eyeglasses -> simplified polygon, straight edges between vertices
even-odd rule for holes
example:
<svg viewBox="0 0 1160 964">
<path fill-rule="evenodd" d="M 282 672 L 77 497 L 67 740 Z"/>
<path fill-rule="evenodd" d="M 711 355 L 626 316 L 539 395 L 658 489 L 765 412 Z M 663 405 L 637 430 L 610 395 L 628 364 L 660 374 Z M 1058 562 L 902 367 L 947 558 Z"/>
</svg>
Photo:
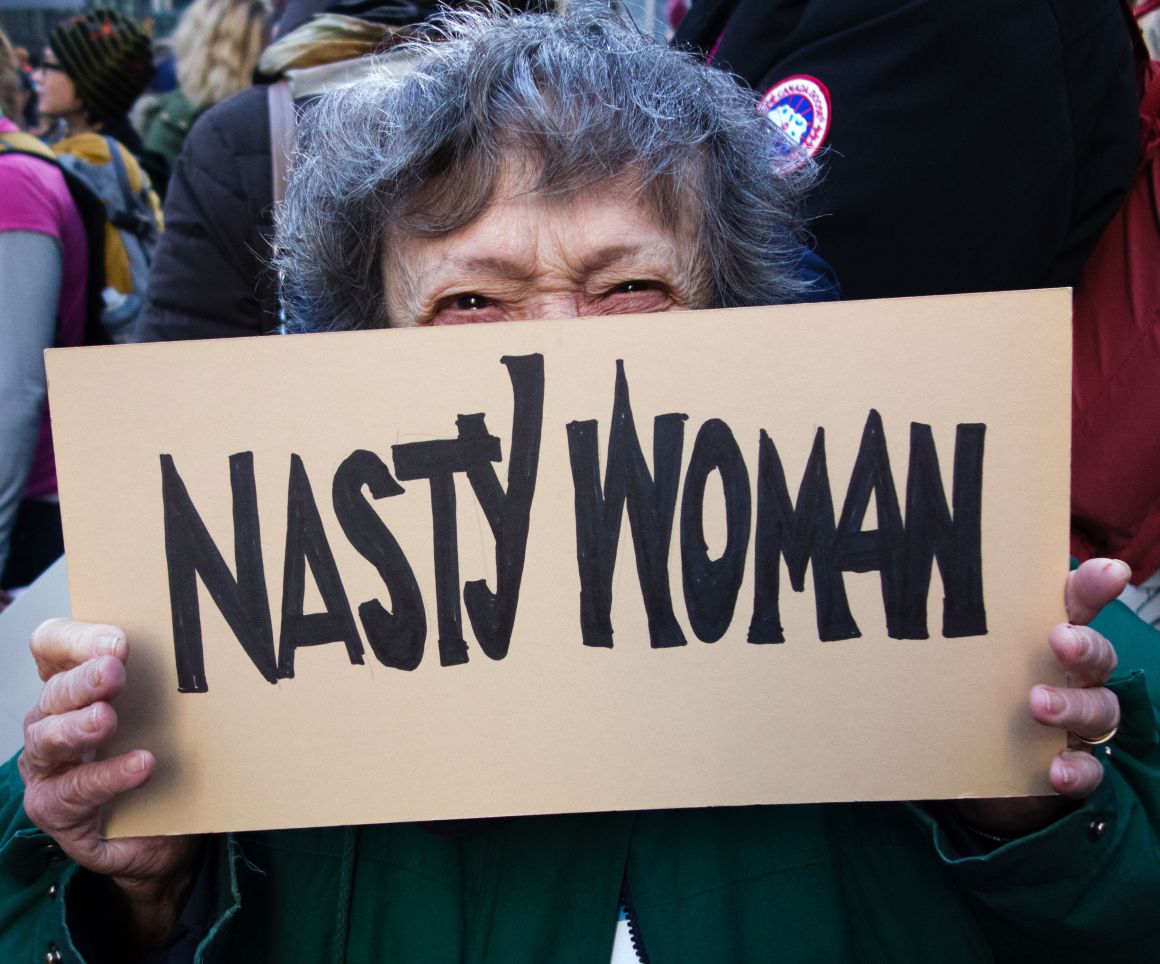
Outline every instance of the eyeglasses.
<svg viewBox="0 0 1160 964">
<path fill-rule="evenodd" d="M 59 63 L 45 60 L 41 62 L 39 70 L 50 71 L 64 72 L 64 67 Z"/>
</svg>

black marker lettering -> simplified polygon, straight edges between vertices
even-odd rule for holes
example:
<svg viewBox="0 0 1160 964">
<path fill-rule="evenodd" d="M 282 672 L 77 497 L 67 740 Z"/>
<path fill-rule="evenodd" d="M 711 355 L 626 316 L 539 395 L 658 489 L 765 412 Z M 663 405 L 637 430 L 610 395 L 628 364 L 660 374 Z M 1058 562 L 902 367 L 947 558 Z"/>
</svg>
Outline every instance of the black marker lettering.
<svg viewBox="0 0 1160 964">
<path fill-rule="evenodd" d="M 507 476 L 507 491 L 503 491 L 491 462 L 479 460 L 467 465 L 466 472 L 475 494 L 487 518 L 496 543 L 496 592 L 492 593 L 483 579 L 464 584 L 464 602 L 476 637 L 485 654 L 495 660 L 503 659 L 508 652 L 520 591 L 529 529 L 530 513 L 536 482 L 541 438 L 544 394 L 544 363 L 542 354 L 518 357 L 505 356 L 500 360 L 508 369 L 513 388 L 514 402 L 511 450 Z M 477 441 L 488 437 L 483 415 L 459 416 L 457 423 L 460 440 Z"/>
<path fill-rule="evenodd" d="M 892 638 L 908 638 L 901 617 L 903 523 L 889 458 L 881 416 L 872 409 L 867 417 L 837 531 L 835 565 L 839 570 L 863 573 L 876 570 L 880 572 L 881 590 L 888 632 Z M 874 495 L 878 529 L 861 531 L 870 500 Z"/>
<path fill-rule="evenodd" d="M 668 575 L 668 559 L 683 447 L 684 414 L 658 415 L 654 420 L 653 459 L 656 478 L 651 477 L 635 429 L 623 363 L 618 359 L 604 486 L 600 482 L 598 424 L 595 420 L 569 423 L 567 429 L 574 494 L 580 591 L 581 629 L 585 646 L 612 647 L 611 590 L 622 517 L 626 502 L 652 647 L 661 648 L 686 645 L 686 640 L 673 612 Z"/>
<path fill-rule="evenodd" d="M 948 507 L 930 426 L 912 422 L 910 460 L 907 483 L 906 531 L 902 596 L 899 602 L 902 638 L 927 638 L 926 608 L 933 561 L 937 560 L 944 591 L 942 635 L 949 638 L 982 635 L 988 633 L 982 586 L 981 527 L 983 450 L 986 426 L 982 424 L 957 425 L 953 477 L 953 516 Z"/>
<path fill-rule="evenodd" d="M 272 626 L 264 574 L 252 451 L 233 454 L 229 460 L 233 507 L 234 547 L 236 578 L 230 571 L 201 518 L 169 454 L 160 455 L 165 546 L 179 692 L 207 692 L 208 684 L 206 679 L 197 582 L 199 575 L 212 599 L 245 651 L 264 678 L 273 684 L 277 679 Z"/>
<path fill-rule="evenodd" d="M 468 662 L 467 644 L 463 637 L 459 577 L 456 500 L 454 481 L 454 473 L 478 470 L 478 463 L 499 462 L 501 458 L 500 440 L 482 430 L 473 437 L 433 440 L 392 446 L 396 476 L 401 481 L 428 479 L 430 487 L 433 527 L 436 598 L 440 656 L 441 665 L 457 665 Z"/>
<path fill-rule="evenodd" d="M 284 561 L 283 591 L 278 673 L 283 678 L 293 678 L 295 651 L 301 647 L 343 641 L 352 664 L 363 664 L 363 648 L 332 552 L 328 543 L 309 480 L 300 455 L 291 454 L 288 491 L 287 532 Z M 305 576 L 308 563 L 325 606 L 324 612 L 304 614 Z"/>
<path fill-rule="evenodd" d="M 834 567 L 833 548 L 835 533 L 834 511 L 826 463 L 824 430 L 819 428 L 800 484 L 796 505 L 791 501 L 781 461 L 770 436 L 762 429 L 759 436 L 758 501 L 755 543 L 755 606 L 748 633 L 749 643 L 784 643 L 779 605 L 780 557 L 784 555 L 792 588 L 802 593 L 807 564 L 812 567 L 819 639 L 827 642 L 858 637 L 860 632 L 850 612 L 841 573 Z"/>
<path fill-rule="evenodd" d="M 350 455 L 340 466 L 333 479 L 332 494 L 336 516 L 350 544 L 376 568 L 390 595 L 393 612 L 388 612 L 378 599 L 363 602 L 357 609 L 370 649 L 382 664 L 399 670 L 413 670 L 420 664 L 424 650 L 427 628 L 423 598 L 413 570 L 394 536 L 362 494 L 365 485 L 375 500 L 393 497 L 404 492 L 381 459 L 371 451 L 359 450 Z"/>
<path fill-rule="evenodd" d="M 751 500 L 748 474 L 742 454 L 728 425 L 719 419 L 711 419 L 703 424 L 696 438 L 685 480 L 681 509 L 680 538 L 684 594 L 691 627 L 700 640 L 713 643 L 723 636 L 732 620 L 743 575 L 750 534 Z M 706 481 L 712 471 L 720 471 L 724 497 L 727 539 L 723 555 L 717 560 L 710 559 L 704 533 L 703 518 Z"/>
</svg>

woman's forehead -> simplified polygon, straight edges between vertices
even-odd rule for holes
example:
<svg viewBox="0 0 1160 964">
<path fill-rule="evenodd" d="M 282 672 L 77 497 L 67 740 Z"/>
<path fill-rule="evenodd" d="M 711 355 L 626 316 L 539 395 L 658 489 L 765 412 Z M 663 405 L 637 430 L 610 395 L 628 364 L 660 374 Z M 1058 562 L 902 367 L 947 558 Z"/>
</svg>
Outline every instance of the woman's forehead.
<svg viewBox="0 0 1160 964">
<path fill-rule="evenodd" d="M 464 225 L 463 229 L 493 219 L 496 213 L 518 209 L 527 217 L 540 212 L 574 214 L 580 212 L 589 217 L 599 211 L 604 221 L 616 221 L 633 229 L 643 229 L 681 242 L 693 236 L 699 220 L 690 196 L 671 198 L 634 166 L 608 172 L 603 177 L 573 181 L 558 181 L 544 175 L 542 159 L 528 151 L 508 155 L 502 160 L 491 196 L 476 218 Z"/>
<path fill-rule="evenodd" d="M 516 179 L 502 182 L 480 215 L 460 228 L 440 236 L 417 239 L 397 236 L 387 242 L 388 256 L 397 255 L 405 262 L 419 250 L 473 258 L 501 251 L 513 258 L 534 259 L 548 241 L 563 249 L 580 250 L 586 247 L 629 247 L 660 243 L 680 246 L 677 232 L 662 224 L 633 182 L 615 178 L 594 184 L 582 192 L 553 193 L 537 190 L 533 183 Z"/>
</svg>

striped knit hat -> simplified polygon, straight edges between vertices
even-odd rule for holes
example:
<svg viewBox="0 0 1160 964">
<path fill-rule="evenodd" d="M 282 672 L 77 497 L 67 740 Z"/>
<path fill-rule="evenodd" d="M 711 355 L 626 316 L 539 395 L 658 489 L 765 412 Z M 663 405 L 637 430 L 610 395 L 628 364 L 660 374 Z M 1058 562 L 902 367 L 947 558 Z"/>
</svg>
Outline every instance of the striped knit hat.
<svg viewBox="0 0 1160 964">
<path fill-rule="evenodd" d="M 73 84 L 89 118 L 94 121 L 112 122 L 125 116 L 136 99 L 146 89 L 154 70 L 150 39 L 136 21 L 114 10 L 96 10 L 60 21 L 50 34 L 50 47 Z"/>
</svg>

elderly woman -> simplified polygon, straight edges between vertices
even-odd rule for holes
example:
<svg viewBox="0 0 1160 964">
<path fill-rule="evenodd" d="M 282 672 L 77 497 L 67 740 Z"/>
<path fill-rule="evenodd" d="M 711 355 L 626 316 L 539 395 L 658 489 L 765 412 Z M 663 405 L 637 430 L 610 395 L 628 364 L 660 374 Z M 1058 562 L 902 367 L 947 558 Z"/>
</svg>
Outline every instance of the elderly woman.
<svg viewBox="0 0 1160 964">
<path fill-rule="evenodd" d="M 278 247 L 293 330 L 385 327 L 779 303 L 796 299 L 803 286 L 798 274 L 797 203 L 811 172 L 788 154 L 790 144 L 754 118 L 753 100 L 725 75 L 709 73 L 632 35 L 612 31 L 609 51 L 592 49 L 608 28 L 594 23 L 592 41 L 577 23 L 518 19 L 477 47 L 469 36 L 432 46 L 420 68 L 401 87 L 384 82 L 352 86 L 320 104 L 302 135 L 300 164 L 281 221 Z M 560 48 L 560 65 L 536 50 L 539 31 Z"/>
<path fill-rule="evenodd" d="M 166 945 L 169 959 L 261 960 L 546 961 L 866 960 L 1137 959 L 1155 955 L 1158 874 L 1145 868 L 1157 842 L 1143 805 L 1155 806 L 1155 725 L 1141 679 L 1106 687 L 1117 659 L 1109 642 L 1084 624 L 1124 586 L 1125 566 L 1105 560 L 1081 566 L 1066 586 L 1070 624 L 1052 628 L 1047 639 L 1074 688 L 1034 687 L 1028 712 L 1076 739 L 1050 766 L 1057 798 L 933 806 L 883 804 L 573 815 L 476 822 L 453 831 L 404 825 L 109 841 L 99 837 L 101 805 L 149 780 L 156 762 L 145 749 L 94 762 L 94 753 L 117 726 L 113 700 L 125 687 L 129 642 L 117 628 L 55 621 L 38 629 L 32 646 L 47 686 L 25 729 L 23 812 L 15 794 L 5 807 L 0 903 L 4 937 L 24 953 L 39 940 L 52 961 L 99 937 L 93 914 L 120 914 L 129 951 Z M 797 194 L 810 175 L 731 81 L 604 19 L 524 17 L 496 23 L 475 16 L 450 19 L 405 80 L 363 82 L 323 101 L 309 117 L 280 229 L 279 259 L 291 330 L 467 323 L 779 302 L 809 293 L 794 215 Z M 1087 752 L 1121 722 L 1135 734 L 1110 757 Z"/>
</svg>

